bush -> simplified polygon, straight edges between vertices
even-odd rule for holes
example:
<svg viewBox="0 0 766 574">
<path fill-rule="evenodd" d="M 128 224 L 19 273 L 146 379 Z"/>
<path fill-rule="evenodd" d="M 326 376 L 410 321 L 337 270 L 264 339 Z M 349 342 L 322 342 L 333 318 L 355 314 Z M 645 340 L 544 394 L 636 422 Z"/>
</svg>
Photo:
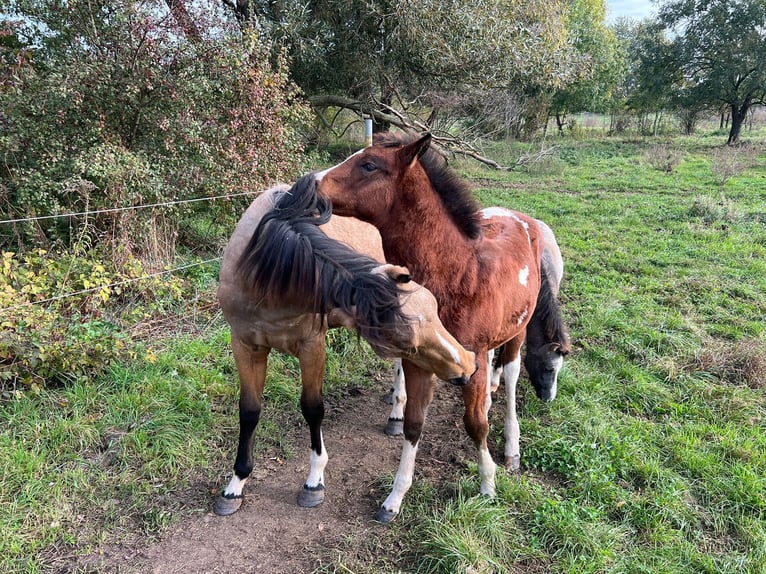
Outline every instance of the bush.
<svg viewBox="0 0 766 574">
<path fill-rule="evenodd" d="M 309 113 L 295 86 L 288 79 L 284 60 L 271 61 L 256 39 L 230 31 L 223 22 L 208 23 L 211 35 L 199 41 L 188 40 L 160 5 L 120 0 L 106 4 L 74 1 L 64 10 L 56 0 L 13 3 L 15 22 L 6 13 L 5 32 L 16 40 L 1 45 L 5 71 L 24 54 L 29 54 L 14 71 L 2 74 L 0 142 L 3 169 L 0 173 L 0 210 L 10 218 L 97 210 L 262 189 L 275 180 L 291 176 L 301 149 L 299 130 Z M 165 212 L 159 237 L 155 226 L 157 215 L 147 211 L 110 212 L 87 218 L 64 218 L 0 227 L 0 245 L 22 247 L 29 245 L 71 244 L 86 227 L 93 240 L 119 238 L 124 250 L 137 254 L 163 252 L 164 244 L 172 247 L 178 223 L 193 208 L 177 206 Z M 246 203 L 242 200 L 218 208 L 196 203 L 194 208 L 237 218 Z"/>
<path fill-rule="evenodd" d="M 0 264 L 0 389 L 37 388 L 53 383 L 69 382 L 74 379 L 95 376 L 128 351 L 130 340 L 119 312 L 127 301 L 139 298 L 142 303 L 141 310 L 124 317 L 131 320 L 150 315 L 155 309 L 153 301 L 181 300 L 181 280 L 166 276 L 143 279 L 145 273 L 140 261 L 133 259 L 117 268 L 114 262 L 93 252 L 86 256 L 69 253 L 52 257 L 43 249 L 29 251 L 21 256 L 11 252 L 3 252 Z"/>
</svg>

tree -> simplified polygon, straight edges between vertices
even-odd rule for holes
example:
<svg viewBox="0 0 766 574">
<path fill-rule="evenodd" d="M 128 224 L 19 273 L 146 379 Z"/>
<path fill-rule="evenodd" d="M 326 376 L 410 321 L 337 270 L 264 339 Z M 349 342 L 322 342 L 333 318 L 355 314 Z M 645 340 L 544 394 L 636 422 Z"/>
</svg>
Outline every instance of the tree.
<svg viewBox="0 0 766 574">
<path fill-rule="evenodd" d="M 617 40 L 614 32 L 605 26 L 606 4 L 603 0 L 575 0 L 570 3 L 567 28 L 582 62 L 578 79 L 559 89 L 554 93 L 551 105 L 551 113 L 555 115 L 559 132 L 563 132 L 566 114 L 584 111 L 603 111 L 608 105 L 612 91 L 620 82 L 621 63 Z"/>
<path fill-rule="evenodd" d="M 673 40 L 675 64 L 682 74 L 690 98 L 698 102 L 706 102 L 715 107 L 722 103 L 731 109 L 731 126 L 728 138 L 730 146 L 739 140 L 741 128 L 751 107 L 766 104 L 766 3 L 762 0 L 668 0 L 660 6 L 658 18 L 662 26 L 673 34 Z"/>
<path fill-rule="evenodd" d="M 439 102 L 449 101 L 449 94 L 484 93 L 491 91 L 523 91 L 526 86 L 542 86 L 550 90 L 571 82 L 582 67 L 566 29 L 567 2 L 563 0 L 480 0 L 372 0 L 362 3 L 351 0 L 326 0 L 238 1 L 224 0 L 244 26 L 250 26 L 277 50 L 286 48 L 290 58 L 292 76 L 316 106 L 349 101 L 379 119 L 384 127 L 387 107 L 396 101 L 398 110 L 413 113 L 425 110 L 426 118 Z M 244 7 L 250 16 L 244 19 Z"/>
</svg>

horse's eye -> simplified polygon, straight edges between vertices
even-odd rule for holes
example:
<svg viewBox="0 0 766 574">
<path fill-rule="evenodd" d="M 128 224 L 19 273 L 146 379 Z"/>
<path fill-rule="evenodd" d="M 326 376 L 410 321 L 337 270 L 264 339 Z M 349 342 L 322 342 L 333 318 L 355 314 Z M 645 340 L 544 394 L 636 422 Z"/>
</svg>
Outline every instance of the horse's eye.
<svg viewBox="0 0 766 574">
<path fill-rule="evenodd" d="M 373 163 L 368 161 L 362 164 L 361 163 L 361 167 L 364 171 L 368 172 L 372 172 L 376 170 L 377 166 Z"/>
</svg>

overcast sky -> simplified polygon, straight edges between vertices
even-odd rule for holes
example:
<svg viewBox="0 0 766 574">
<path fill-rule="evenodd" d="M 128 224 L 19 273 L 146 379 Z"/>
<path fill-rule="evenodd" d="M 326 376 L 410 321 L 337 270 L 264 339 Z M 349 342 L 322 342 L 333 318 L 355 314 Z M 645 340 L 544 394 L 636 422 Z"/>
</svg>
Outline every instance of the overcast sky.
<svg viewBox="0 0 766 574">
<path fill-rule="evenodd" d="M 630 17 L 639 20 L 652 15 L 656 14 L 656 6 L 649 0 L 607 0 L 607 22 L 612 22 L 620 17 Z"/>
</svg>

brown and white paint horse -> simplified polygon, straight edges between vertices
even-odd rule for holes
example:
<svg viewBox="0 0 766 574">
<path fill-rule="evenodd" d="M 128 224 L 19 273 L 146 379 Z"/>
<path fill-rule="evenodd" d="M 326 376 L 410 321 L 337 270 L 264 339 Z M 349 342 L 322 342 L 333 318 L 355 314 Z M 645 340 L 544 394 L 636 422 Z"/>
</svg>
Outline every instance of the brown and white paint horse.
<svg viewBox="0 0 766 574">
<path fill-rule="evenodd" d="M 259 420 L 269 352 L 273 348 L 298 357 L 302 380 L 301 409 L 311 431 L 310 472 L 298 497 L 300 506 L 316 506 L 324 500 L 324 470 L 328 457 L 322 438 L 321 425 L 324 413 L 322 390 L 325 362 L 325 331 L 332 327 L 354 328 L 382 356 L 403 358 L 456 384 L 467 384 L 476 367 L 475 355 L 461 346 L 439 321 L 436 300 L 428 290 L 411 281 L 406 268 L 381 263 L 382 251 L 378 232 L 369 225 L 350 218 L 332 217 L 329 204 L 316 196 L 316 183 L 312 176 L 300 180 L 290 189 L 283 185 L 259 195 L 241 218 L 225 250 L 220 273 L 218 299 L 231 329 L 232 347 L 240 382 L 239 416 L 240 434 L 233 476 L 213 505 L 216 514 L 227 515 L 236 512 L 242 503 L 243 488 L 253 469 L 252 453 L 255 430 Z M 373 254 L 367 256 L 351 248 Z"/>
<path fill-rule="evenodd" d="M 541 220 L 536 220 L 542 234 L 544 245 L 541 270 L 541 284 L 536 308 L 526 328 L 526 338 L 523 362 L 532 385 L 538 398 L 546 402 L 554 400 L 557 393 L 557 377 L 565 358 L 571 350 L 571 343 L 562 317 L 558 295 L 563 274 L 563 258 L 554 234 L 550 227 Z M 394 362 L 394 382 L 390 395 L 392 407 L 385 430 L 386 434 L 394 436 L 403 434 L 404 407 L 406 403 L 406 391 L 400 359 Z M 504 345 L 495 350 L 489 350 L 488 364 L 491 374 L 490 388 L 493 393 L 497 390 L 504 368 L 513 369 L 513 365 L 506 366 L 502 364 Z M 512 458 L 513 426 L 510 421 L 518 417 L 514 414 L 509 416 L 506 428 L 506 446 L 510 448 L 508 453 Z M 510 387 L 513 383 L 512 376 L 507 387 L 508 396 L 515 395 L 516 390 Z M 509 409 L 515 409 L 515 405 L 508 405 Z"/>
<path fill-rule="evenodd" d="M 439 303 L 439 315 L 447 329 L 465 346 L 481 357 L 477 373 L 463 390 L 465 427 L 478 449 L 482 494 L 495 495 L 495 466 L 487 446 L 488 426 L 487 414 L 491 402 L 487 359 L 489 350 L 506 343 L 507 377 L 516 381 L 520 367 L 519 350 L 523 343 L 527 324 L 535 310 L 540 284 L 543 243 L 536 220 L 517 212 L 482 210 L 466 182 L 459 178 L 430 148 L 431 137 L 427 135 L 410 144 L 395 138 L 378 138 L 372 146 L 359 151 L 337 166 L 316 174 L 320 193 L 332 200 L 334 213 L 357 217 L 376 226 L 381 233 L 386 260 L 408 266 L 414 277 L 431 291 Z M 387 522 L 395 517 L 412 482 L 415 458 L 428 406 L 433 396 L 434 381 L 432 372 L 404 359 L 403 363 L 407 400 L 404 415 L 404 443 L 401 463 L 391 492 L 377 515 L 378 520 Z M 518 440 L 515 447 L 506 453 L 506 464 L 519 466 Z M 511 421 L 518 439 L 518 420 Z M 515 404 L 515 397 L 508 397 L 508 405 Z"/>
<path fill-rule="evenodd" d="M 566 357 L 571 352 L 571 343 L 562 316 L 558 299 L 564 268 L 563 258 L 552 229 L 540 219 L 536 220 L 542 234 L 544 246 L 542 261 L 542 282 L 536 310 L 527 326 L 526 349 L 523 361 L 531 382 L 538 398 L 547 402 L 554 400 L 557 394 L 558 374 Z M 497 390 L 503 368 L 501 347 L 495 360 L 491 383 L 491 391 Z M 489 359 L 491 364 L 494 353 L 491 350 Z"/>
</svg>

